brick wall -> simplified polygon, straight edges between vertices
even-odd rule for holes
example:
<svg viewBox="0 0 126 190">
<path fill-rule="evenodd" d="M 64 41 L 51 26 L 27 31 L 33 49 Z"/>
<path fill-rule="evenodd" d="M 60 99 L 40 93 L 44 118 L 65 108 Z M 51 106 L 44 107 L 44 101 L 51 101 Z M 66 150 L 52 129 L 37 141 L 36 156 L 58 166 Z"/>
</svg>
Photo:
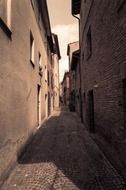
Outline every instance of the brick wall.
<svg viewBox="0 0 126 190">
<path fill-rule="evenodd" d="M 100 134 L 105 140 L 111 148 L 115 153 L 118 158 L 116 159 L 121 161 L 120 168 L 126 166 L 126 141 L 125 110 L 123 104 L 123 85 L 122 81 L 126 76 L 126 3 L 123 1 L 108 0 L 88 1 L 83 0 L 81 6 L 80 34 L 81 54 L 81 60 L 82 82 L 82 93 L 86 93 L 85 100 L 83 99 L 83 116 L 88 128 L 89 128 L 89 110 L 90 110 L 88 102 L 88 91 L 93 90 L 94 100 L 94 124 L 95 132 Z M 88 37 L 89 27 L 91 34 L 91 53 L 88 57 L 89 52 Z"/>
</svg>

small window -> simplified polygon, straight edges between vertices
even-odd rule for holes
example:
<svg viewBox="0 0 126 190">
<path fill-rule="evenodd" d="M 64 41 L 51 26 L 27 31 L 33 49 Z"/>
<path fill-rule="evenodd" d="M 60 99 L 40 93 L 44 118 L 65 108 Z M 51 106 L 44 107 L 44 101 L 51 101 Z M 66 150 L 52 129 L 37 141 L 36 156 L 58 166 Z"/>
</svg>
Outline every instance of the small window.
<svg viewBox="0 0 126 190">
<path fill-rule="evenodd" d="M 34 67 L 34 39 L 31 31 L 30 34 L 30 61 Z"/>
<path fill-rule="evenodd" d="M 92 53 L 92 43 L 91 32 L 91 28 L 90 26 L 87 34 L 87 60 L 91 57 Z"/>
<path fill-rule="evenodd" d="M 53 76 L 51 76 L 51 87 L 52 89 L 54 85 L 53 84 L 54 80 L 53 82 Z"/>
<path fill-rule="evenodd" d="M 48 87 L 50 84 L 50 79 L 49 70 L 48 73 Z"/>
<path fill-rule="evenodd" d="M 43 73 L 42 68 L 42 60 L 40 52 L 39 55 L 39 74 L 42 78 Z"/>
<path fill-rule="evenodd" d="M 42 58 L 40 52 L 39 54 L 39 65 L 41 68 L 42 64 Z"/>
<path fill-rule="evenodd" d="M 47 82 L 47 66 L 45 64 L 45 71 L 44 69 L 45 77 L 45 82 Z"/>
</svg>

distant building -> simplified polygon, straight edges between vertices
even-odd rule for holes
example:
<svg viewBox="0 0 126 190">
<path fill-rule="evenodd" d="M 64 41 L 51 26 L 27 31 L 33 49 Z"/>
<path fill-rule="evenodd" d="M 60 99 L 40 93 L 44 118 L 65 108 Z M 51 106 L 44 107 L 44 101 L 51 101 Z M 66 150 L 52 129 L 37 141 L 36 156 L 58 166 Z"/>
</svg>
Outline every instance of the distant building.
<svg viewBox="0 0 126 190">
<path fill-rule="evenodd" d="M 60 91 L 59 76 L 59 60 L 61 59 L 59 46 L 58 37 L 56 34 L 52 34 L 53 40 L 54 53 L 53 56 L 53 82 L 52 80 L 53 84 L 53 106 L 54 110 L 58 108 L 59 108 L 59 101 Z"/>
<path fill-rule="evenodd" d="M 59 96 L 60 103 L 59 101 L 61 107 L 63 103 L 63 92 L 62 81 L 60 84 L 60 98 Z"/>
<path fill-rule="evenodd" d="M 77 42 L 79 41 L 68 44 L 67 49 L 67 53 L 69 61 L 69 70 L 70 86 L 70 91 L 69 89 L 70 95 L 70 100 L 69 98 L 70 104 L 70 109 L 71 111 L 75 111 L 75 101 L 76 97 L 75 84 L 75 71 L 76 70 L 72 69 L 72 62 L 73 56 L 73 52 L 77 51 L 79 48 L 79 42 Z"/>
<path fill-rule="evenodd" d="M 1 66 L 0 71 L 0 184 L 8 172 L 13 165 L 25 144 L 40 125 L 44 118 L 46 118 L 54 105 L 50 105 L 50 96 L 53 100 L 53 88 L 49 86 L 53 75 L 52 62 L 52 55 L 58 54 L 59 58 L 59 51 L 58 53 L 54 51 L 54 47 L 50 24 L 46 2 L 45 0 L 38 0 L 24 1 L 26 0 L 16 1 L 7 0 L 5 1 L 0 1 L 0 62 Z M 58 68 L 54 71 L 58 79 Z M 58 66 L 58 60 L 53 64 Z"/>
<path fill-rule="evenodd" d="M 48 53 L 47 70 L 47 81 L 46 79 L 47 85 L 47 92 L 48 90 L 47 97 L 47 107 L 48 105 L 47 111 L 47 115 L 50 116 L 53 112 L 53 50 L 54 52 L 53 47 L 53 40 L 52 43 L 52 50 L 48 48 L 47 50 L 48 50 L 47 54 Z M 50 38 L 51 40 L 52 38 L 52 33 Z"/>
<path fill-rule="evenodd" d="M 62 83 L 61 82 L 62 88 L 62 94 L 63 104 L 68 106 L 69 105 L 69 101 L 70 89 L 70 79 L 69 72 L 65 72 L 64 75 L 64 77 Z"/>
<path fill-rule="evenodd" d="M 74 106 L 75 107 L 75 111 L 77 112 L 80 117 L 81 115 L 81 101 L 80 96 L 81 98 L 80 89 L 80 53 L 79 49 L 75 51 L 74 51 L 72 55 L 71 66 L 70 70 L 74 73 L 74 77 L 72 78 L 74 86 L 72 91 L 71 94 L 71 102 Z"/>
<path fill-rule="evenodd" d="M 109 1 L 96 1 L 92 0 L 88 1 L 82 0 L 72 0 L 72 15 L 79 19 L 80 40 L 79 43 L 80 47 L 80 51 L 81 89 L 82 109 L 83 119 L 85 124 L 90 132 L 94 133 L 94 137 L 102 148 L 106 155 L 108 155 L 118 169 L 119 172 L 126 178 L 126 136 L 126 55 L 126 1 L 122 0 L 117 1 L 113 0 Z"/>
</svg>

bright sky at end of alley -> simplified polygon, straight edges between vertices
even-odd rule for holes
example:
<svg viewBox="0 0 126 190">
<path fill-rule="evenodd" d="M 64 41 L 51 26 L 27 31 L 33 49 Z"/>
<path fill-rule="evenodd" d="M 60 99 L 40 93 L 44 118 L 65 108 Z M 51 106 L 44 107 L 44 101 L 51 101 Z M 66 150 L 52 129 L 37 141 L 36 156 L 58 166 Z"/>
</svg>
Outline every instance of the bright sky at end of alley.
<svg viewBox="0 0 126 190">
<path fill-rule="evenodd" d="M 78 20 L 74 18 L 71 14 L 71 0 L 64 0 L 66 1 L 60 0 L 47 0 L 48 7 L 50 19 L 51 26 L 52 28 L 52 32 L 58 35 L 60 50 L 61 55 L 62 59 L 60 61 L 60 80 L 61 82 L 65 71 L 68 70 L 68 65 L 67 48 L 67 44 L 78 40 Z"/>
</svg>

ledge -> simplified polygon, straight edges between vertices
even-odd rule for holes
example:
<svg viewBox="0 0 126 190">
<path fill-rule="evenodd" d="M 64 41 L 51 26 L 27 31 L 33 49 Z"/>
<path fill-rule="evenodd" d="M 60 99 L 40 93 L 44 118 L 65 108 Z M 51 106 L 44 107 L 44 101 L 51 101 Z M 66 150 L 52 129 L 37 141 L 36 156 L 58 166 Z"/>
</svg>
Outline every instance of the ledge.
<svg viewBox="0 0 126 190">
<path fill-rule="evenodd" d="M 12 32 L 6 24 L 2 19 L 0 16 L 0 25 L 1 29 L 5 32 L 8 37 L 8 38 L 12 39 Z"/>
</svg>

